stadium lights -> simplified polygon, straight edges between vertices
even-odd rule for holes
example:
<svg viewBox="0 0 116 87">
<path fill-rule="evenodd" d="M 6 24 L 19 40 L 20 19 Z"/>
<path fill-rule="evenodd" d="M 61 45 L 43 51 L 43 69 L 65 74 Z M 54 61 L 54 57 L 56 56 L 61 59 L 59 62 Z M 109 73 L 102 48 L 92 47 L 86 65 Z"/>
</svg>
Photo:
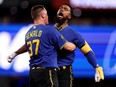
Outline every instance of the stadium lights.
<svg viewBox="0 0 116 87">
<path fill-rule="evenodd" d="M 116 9 L 116 0 L 70 0 L 71 5 L 75 7 L 86 8 L 90 8 L 103 9 Z"/>
<path fill-rule="evenodd" d="M 0 4 L 2 4 L 4 0 L 0 0 Z"/>
</svg>

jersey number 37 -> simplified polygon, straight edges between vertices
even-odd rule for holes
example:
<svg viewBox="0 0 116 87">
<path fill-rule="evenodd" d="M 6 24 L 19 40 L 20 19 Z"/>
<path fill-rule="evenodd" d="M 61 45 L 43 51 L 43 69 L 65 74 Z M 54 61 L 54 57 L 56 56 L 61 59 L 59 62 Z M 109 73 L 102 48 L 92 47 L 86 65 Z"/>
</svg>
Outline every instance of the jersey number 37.
<svg viewBox="0 0 116 87">
<path fill-rule="evenodd" d="M 29 46 L 29 53 L 30 57 L 34 55 L 38 55 L 38 52 L 40 40 L 39 39 L 35 39 L 31 41 L 28 41 L 27 44 L 28 48 Z M 34 45 L 36 46 L 33 46 Z"/>
</svg>

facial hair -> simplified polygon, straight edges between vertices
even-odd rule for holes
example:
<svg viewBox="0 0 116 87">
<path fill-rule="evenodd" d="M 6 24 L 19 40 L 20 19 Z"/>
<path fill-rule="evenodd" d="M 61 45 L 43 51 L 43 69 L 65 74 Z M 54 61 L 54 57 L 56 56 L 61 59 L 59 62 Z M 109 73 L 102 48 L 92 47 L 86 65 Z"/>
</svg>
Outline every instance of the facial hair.
<svg viewBox="0 0 116 87">
<path fill-rule="evenodd" d="M 54 22 L 61 24 L 59 25 L 63 24 L 67 19 L 68 21 L 68 18 L 61 18 L 61 19 L 56 16 L 55 16 L 54 20 L 56 21 Z"/>
</svg>

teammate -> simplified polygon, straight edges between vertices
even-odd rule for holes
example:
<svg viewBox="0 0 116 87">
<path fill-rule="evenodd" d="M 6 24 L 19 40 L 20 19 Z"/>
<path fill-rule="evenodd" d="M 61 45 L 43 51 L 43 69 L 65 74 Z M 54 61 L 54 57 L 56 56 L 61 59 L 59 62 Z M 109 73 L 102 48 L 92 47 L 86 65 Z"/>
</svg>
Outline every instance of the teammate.
<svg viewBox="0 0 116 87">
<path fill-rule="evenodd" d="M 75 50 L 76 46 L 74 44 L 70 43 L 63 38 L 63 37 L 57 30 L 52 27 L 45 25 L 48 24 L 48 15 L 46 10 L 43 5 L 35 5 L 37 6 L 33 6 L 31 10 L 31 15 L 33 19 L 34 23 L 34 26 L 29 29 L 25 36 L 25 45 L 24 49 L 27 49 L 23 51 L 28 51 L 30 56 L 30 75 L 30 87 L 58 87 L 58 83 L 57 74 L 56 68 L 58 68 L 57 61 L 57 50 L 60 49 L 60 50 L 64 48 L 66 50 L 71 51 Z M 8 62 L 12 62 L 11 61 L 12 56 L 16 56 L 16 53 L 14 53 L 8 57 Z"/>
<path fill-rule="evenodd" d="M 96 61 L 96 57 L 95 57 L 94 53 L 88 44 L 81 35 L 81 34 L 75 31 L 68 26 L 68 21 L 71 19 L 72 15 L 72 9 L 70 5 L 66 3 L 64 3 L 59 9 L 57 13 L 57 15 L 55 19 L 56 23 L 55 26 L 64 37 L 65 38 L 69 41 L 73 43 L 80 49 L 87 59 L 89 63 L 93 66 L 96 71 L 95 77 L 95 81 L 98 82 L 99 82 L 101 78 L 102 80 L 104 79 L 104 75 L 102 69 L 103 68 L 99 66 Z M 71 87 L 73 86 L 72 82 L 73 84 L 72 66 L 72 62 L 73 63 L 75 56 L 74 50 L 73 52 L 63 51 L 63 50 L 58 52 L 58 64 L 59 68 L 57 72 L 58 72 L 58 75 L 59 87 Z"/>
<path fill-rule="evenodd" d="M 55 19 L 56 21 L 56 23 L 54 27 L 58 29 L 56 30 L 60 30 L 59 31 L 68 41 L 73 42 L 76 46 L 76 47 L 80 49 L 87 59 L 88 61 L 93 67 L 96 71 L 95 76 L 95 81 L 98 82 L 102 79 L 103 81 L 104 79 L 104 74 L 102 70 L 102 67 L 97 64 L 95 55 L 91 48 L 81 35 L 81 34 L 75 31 L 68 26 L 68 21 L 71 19 L 72 15 L 72 9 L 70 5 L 68 4 L 63 4 L 59 9 L 57 13 L 57 15 Z M 74 85 L 72 84 L 73 82 L 72 65 L 72 64 L 74 60 L 75 56 L 74 50 L 73 52 L 70 52 L 65 50 L 61 50 L 63 51 L 59 51 L 58 56 L 58 65 L 59 67 L 57 73 L 58 71 L 58 75 L 59 87 L 71 87 Z M 15 52 L 18 54 L 23 53 L 24 51 L 25 45 L 17 51 Z"/>
</svg>

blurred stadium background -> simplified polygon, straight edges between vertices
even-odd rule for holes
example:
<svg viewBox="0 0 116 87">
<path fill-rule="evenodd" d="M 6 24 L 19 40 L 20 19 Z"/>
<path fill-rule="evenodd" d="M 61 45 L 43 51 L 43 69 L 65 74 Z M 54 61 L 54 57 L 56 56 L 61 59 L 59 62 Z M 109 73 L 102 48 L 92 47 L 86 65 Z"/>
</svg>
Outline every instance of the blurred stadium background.
<svg viewBox="0 0 116 87">
<path fill-rule="evenodd" d="M 99 83 L 95 83 L 94 80 L 94 74 L 95 72 L 92 66 L 88 63 L 86 59 L 78 49 L 74 52 L 76 52 L 76 58 L 73 64 L 74 80 L 74 87 L 116 87 L 115 80 L 116 82 L 116 0 L 0 0 L 0 87 L 28 87 L 29 80 L 28 75 L 29 74 L 28 69 L 29 69 L 28 64 L 29 57 L 27 53 L 19 55 L 14 61 L 12 64 L 9 64 L 6 59 L 7 55 L 8 55 L 13 52 L 24 44 L 24 36 L 27 30 L 31 27 L 33 22 L 30 15 L 30 11 L 31 7 L 38 4 L 44 4 L 48 11 L 50 24 L 53 25 L 54 23 L 54 17 L 58 9 L 61 4 L 66 2 L 70 3 L 73 8 L 73 16 L 71 21 L 70 19 L 70 23 L 69 25 L 74 29 L 82 34 L 83 36 L 88 42 L 93 49 L 95 53 L 97 58 L 97 62 L 104 68 L 105 80 Z"/>
</svg>

